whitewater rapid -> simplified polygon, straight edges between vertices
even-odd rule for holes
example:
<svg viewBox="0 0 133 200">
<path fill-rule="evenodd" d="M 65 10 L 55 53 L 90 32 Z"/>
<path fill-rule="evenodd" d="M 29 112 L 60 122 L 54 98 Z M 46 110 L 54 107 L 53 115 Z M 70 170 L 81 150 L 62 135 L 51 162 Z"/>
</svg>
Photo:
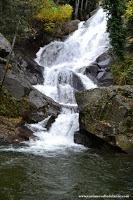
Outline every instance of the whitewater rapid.
<svg viewBox="0 0 133 200">
<path fill-rule="evenodd" d="M 41 47 L 37 54 L 36 62 L 40 65 L 44 67 L 44 83 L 40 85 L 33 86 L 37 89 L 44 94 L 50 97 L 61 105 L 62 110 L 58 117 L 52 125 L 48 132 L 43 126 L 45 120 L 36 124 L 30 125 L 30 128 L 36 130 L 34 134 L 36 135 L 38 139 L 27 142 L 28 147 L 24 148 L 23 147 L 23 151 L 39 152 L 47 150 L 48 151 L 54 151 L 58 149 L 80 147 L 74 143 L 74 133 L 79 130 L 79 121 L 78 123 L 79 116 L 76 102 L 75 97 L 75 92 L 79 89 L 76 83 L 77 81 L 82 89 L 82 90 L 86 90 L 91 89 L 97 87 L 84 73 L 86 67 L 88 66 L 96 60 L 96 58 L 108 50 L 109 46 L 109 39 L 107 31 L 107 21 L 106 14 L 101 7 L 96 12 L 88 21 L 79 23 L 79 28 L 64 41 L 55 41 L 43 47 Z"/>
</svg>

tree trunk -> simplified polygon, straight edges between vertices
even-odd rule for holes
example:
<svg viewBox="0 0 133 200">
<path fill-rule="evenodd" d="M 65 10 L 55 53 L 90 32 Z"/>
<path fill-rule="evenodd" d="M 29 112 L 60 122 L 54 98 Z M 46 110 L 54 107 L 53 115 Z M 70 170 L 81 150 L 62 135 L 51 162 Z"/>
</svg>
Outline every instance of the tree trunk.
<svg viewBox="0 0 133 200">
<path fill-rule="evenodd" d="M 77 19 L 78 17 L 79 5 L 79 0 L 76 0 L 75 3 L 75 11 L 74 18 Z"/>
<path fill-rule="evenodd" d="M 82 20 L 83 16 L 83 10 L 84 0 L 81 0 L 80 13 L 81 16 L 80 16 Z"/>
</svg>

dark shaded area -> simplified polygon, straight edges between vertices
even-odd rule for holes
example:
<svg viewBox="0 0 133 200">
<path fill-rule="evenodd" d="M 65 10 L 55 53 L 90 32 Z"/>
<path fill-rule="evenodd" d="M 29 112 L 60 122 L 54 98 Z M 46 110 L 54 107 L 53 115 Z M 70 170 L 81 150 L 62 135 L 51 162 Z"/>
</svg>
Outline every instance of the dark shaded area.
<svg viewBox="0 0 133 200">
<path fill-rule="evenodd" d="M 78 144 L 84 145 L 86 147 L 99 150 L 101 152 L 108 152 L 117 153 L 115 152 L 120 153 L 127 153 L 125 152 L 120 148 L 116 146 L 112 145 L 108 143 L 102 139 L 93 134 L 90 133 L 84 129 L 80 129 L 80 132 L 75 133 L 74 136 L 74 142 Z"/>
</svg>

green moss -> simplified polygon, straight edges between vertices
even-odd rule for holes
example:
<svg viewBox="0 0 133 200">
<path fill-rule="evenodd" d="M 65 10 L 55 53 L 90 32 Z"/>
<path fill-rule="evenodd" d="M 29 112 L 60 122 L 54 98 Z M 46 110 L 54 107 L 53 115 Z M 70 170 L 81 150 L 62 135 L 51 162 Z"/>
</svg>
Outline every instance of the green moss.
<svg viewBox="0 0 133 200">
<path fill-rule="evenodd" d="M 7 90 L 8 89 L 2 88 L 0 91 L 0 114 L 1 116 L 10 117 L 17 117 L 22 116 L 24 112 L 30 109 L 30 106 L 27 100 L 26 99 L 26 98 L 21 99 L 23 100 L 18 100 L 13 97 Z"/>
<path fill-rule="evenodd" d="M 99 120 L 109 120 L 110 118 L 110 113 L 112 113 L 112 101 L 110 100 L 111 101 L 106 101 L 103 105 L 103 103 L 102 101 L 103 106 L 100 106 L 100 110 L 101 109 L 99 113 Z"/>
</svg>

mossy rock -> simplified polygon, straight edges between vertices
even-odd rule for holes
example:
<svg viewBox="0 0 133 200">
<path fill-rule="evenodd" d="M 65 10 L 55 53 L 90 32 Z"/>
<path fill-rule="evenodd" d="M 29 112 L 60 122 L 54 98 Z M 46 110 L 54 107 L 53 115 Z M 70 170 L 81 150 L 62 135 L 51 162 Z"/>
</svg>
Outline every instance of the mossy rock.
<svg viewBox="0 0 133 200">
<path fill-rule="evenodd" d="M 31 106 L 26 98 L 23 98 L 19 100 L 14 97 L 9 93 L 7 89 L 3 87 L 4 88 L 0 89 L 0 114 L 1 116 L 12 117 L 17 117 L 22 116 L 25 111 L 30 110 L 30 108 Z"/>
<path fill-rule="evenodd" d="M 80 125 L 80 129 L 83 129 L 91 133 L 113 145 L 121 147 L 123 150 L 127 150 L 129 148 L 133 147 L 133 92 L 133 86 L 113 86 L 109 87 L 98 88 L 91 90 L 82 92 L 78 92 L 76 95 L 76 99 L 78 104 L 80 113 L 79 112 Z M 120 138 L 122 138 L 125 138 L 125 145 L 122 143 L 124 143 L 124 139 L 122 139 L 122 142 L 118 141 L 118 139 L 120 139 L 119 135 L 120 135 L 124 136 Z"/>
</svg>

